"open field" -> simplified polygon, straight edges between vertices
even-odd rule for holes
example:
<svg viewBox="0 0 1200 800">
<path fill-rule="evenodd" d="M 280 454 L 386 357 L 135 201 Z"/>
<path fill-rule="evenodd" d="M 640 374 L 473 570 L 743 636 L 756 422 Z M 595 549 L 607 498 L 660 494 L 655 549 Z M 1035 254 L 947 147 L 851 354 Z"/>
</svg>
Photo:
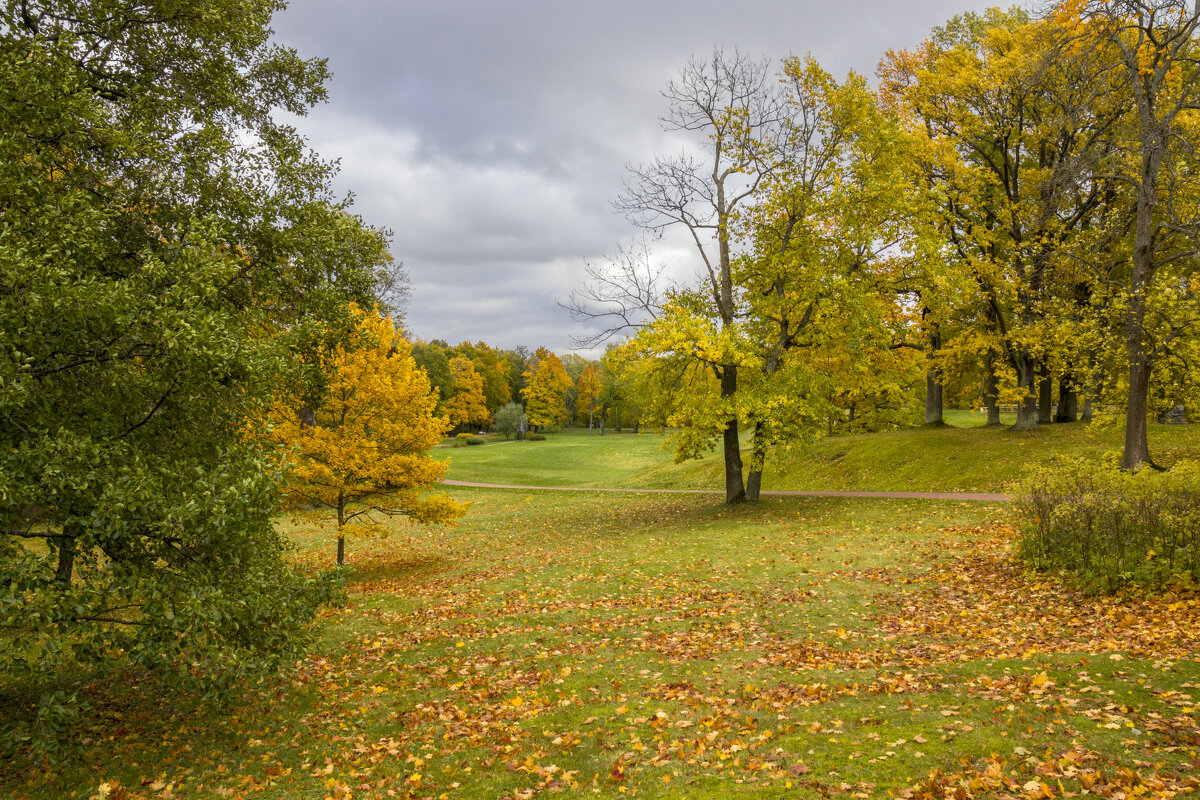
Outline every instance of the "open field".
<svg viewBox="0 0 1200 800">
<path fill-rule="evenodd" d="M 577 797 L 720 798 L 942 796 L 978 797 L 1173 796 L 1199 786 L 1200 614 L 1196 596 L 1087 598 L 1066 590 L 1051 577 L 1028 574 L 1010 561 L 1011 517 L 1005 505 L 953 502 L 780 498 L 731 509 L 706 495 L 626 495 L 451 489 L 473 509 L 457 529 L 399 527 L 388 540 L 350 540 L 350 603 L 324 613 L 315 652 L 273 683 L 242 688 L 220 711 L 170 699 L 136 679 L 89 689 L 100 713 L 81 730 L 78 754 L 51 775 L 14 764 L 0 766 L 0 797 L 255 798 L 490 798 Z M 549 466 L 515 465 L 509 473 L 558 480 L 572 437 L 545 442 L 456 449 L 454 477 L 474 468 L 460 462 L 539 446 Z M 333 563 L 333 532 L 294 528 L 297 559 L 315 566 Z M 584 442 L 575 470 L 617 476 L 617 462 L 598 464 Z M 653 459 L 656 436 L 611 440 Z"/>
</svg>

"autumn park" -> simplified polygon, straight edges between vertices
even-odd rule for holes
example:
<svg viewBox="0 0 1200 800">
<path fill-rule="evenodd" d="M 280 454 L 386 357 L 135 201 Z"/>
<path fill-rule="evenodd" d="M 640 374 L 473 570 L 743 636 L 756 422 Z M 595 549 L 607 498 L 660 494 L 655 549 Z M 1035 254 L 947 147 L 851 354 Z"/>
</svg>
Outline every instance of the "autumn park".
<svg viewBox="0 0 1200 800">
<path fill-rule="evenodd" d="M 612 205 L 631 231 L 556 304 L 575 348 L 415 336 L 406 319 L 422 295 L 392 238 L 333 188 L 341 153 L 317 153 L 291 123 L 327 98 L 328 63 L 272 38 L 279 1 L 2 0 L 0 17 L 0 797 L 43 800 L 498 798 L 1167 798 L 1200 796 L 1200 6 L 1178 0 L 1074 0 L 961 14 L 876 58 L 874 74 L 832 75 L 812 56 L 761 56 L 723 45 L 678 65 L 646 127 L 684 144 L 628 166 Z M 687 243 L 683 271 L 660 260 L 664 236 Z"/>
</svg>

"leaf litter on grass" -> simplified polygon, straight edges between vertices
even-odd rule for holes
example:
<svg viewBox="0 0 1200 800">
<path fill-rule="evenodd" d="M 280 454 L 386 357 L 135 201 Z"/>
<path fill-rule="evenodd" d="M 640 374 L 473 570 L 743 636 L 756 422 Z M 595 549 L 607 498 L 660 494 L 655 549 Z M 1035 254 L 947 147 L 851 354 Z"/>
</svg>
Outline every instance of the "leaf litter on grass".
<svg viewBox="0 0 1200 800">
<path fill-rule="evenodd" d="M 1198 608 L 1194 596 L 1090 598 L 1013 564 L 1005 515 L 954 505 L 786 499 L 731 512 L 701 498 L 574 500 L 547 507 L 477 491 L 475 517 L 455 532 L 412 529 L 398 542 L 365 542 L 353 552 L 365 568 L 347 607 L 325 613 L 326 642 L 255 707 L 153 737 L 106 738 L 96 753 L 109 797 L 532 797 L 562 795 L 908 797 L 1173 797 L 1195 790 Z M 26 784 L 27 796 L 50 797 L 58 784 L 42 775 Z M 222 744 L 204 744 L 204 725 L 222 726 Z M 125 728 L 152 727 L 154 720 L 127 715 Z M 98 780 L 79 796 L 101 796 Z"/>
</svg>

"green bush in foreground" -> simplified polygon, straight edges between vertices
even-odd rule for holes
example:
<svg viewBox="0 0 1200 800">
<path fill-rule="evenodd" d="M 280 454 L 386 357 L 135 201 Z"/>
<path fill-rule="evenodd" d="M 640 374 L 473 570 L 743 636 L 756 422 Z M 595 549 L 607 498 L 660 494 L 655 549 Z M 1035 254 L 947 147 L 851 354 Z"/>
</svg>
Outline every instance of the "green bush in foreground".
<svg viewBox="0 0 1200 800">
<path fill-rule="evenodd" d="M 1035 470 L 1015 488 L 1023 523 L 1018 557 L 1038 567 L 1064 569 L 1076 574 L 1084 588 L 1110 592 L 1129 584 L 1160 586 L 1173 582 L 1200 582 L 1200 462 L 1181 462 L 1165 473 L 1144 469 L 1132 474 L 1113 465 L 1099 465 L 1078 461 Z"/>
</svg>

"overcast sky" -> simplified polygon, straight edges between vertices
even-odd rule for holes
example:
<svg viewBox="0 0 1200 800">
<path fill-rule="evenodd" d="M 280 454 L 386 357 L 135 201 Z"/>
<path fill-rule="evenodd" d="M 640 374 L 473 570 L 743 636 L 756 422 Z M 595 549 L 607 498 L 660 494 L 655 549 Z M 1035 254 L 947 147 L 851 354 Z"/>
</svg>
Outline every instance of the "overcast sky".
<svg viewBox="0 0 1200 800">
<path fill-rule="evenodd" d="M 413 286 L 405 317 L 410 334 L 427 339 L 482 340 L 500 348 L 545 346 L 562 354 L 582 328 L 557 306 L 583 278 L 584 266 L 634 239 L 638 230 L 611 208 L 628 165 L 680 149 L 659 127 L 665 104 L 660 92 L 690 56 L 709 56 L 717 46 L 775 59 L 809 53 L 838 78 L 851 69 L 873 77 L 876 64 L 888 49 L 912 48 L 951 16 L 996 4 L 963 0 L 829 2 L 825 0 L 660 1 L 492 0 L 293 0 L 274 22 L 278 40 L 297 48 L 302 55 L 328 58 L 331 71 L 330 100 L 296 123 L 322 157 L 341 159 L 337 189 L 355 192 L 355 208 L 370 224 L 393 229 L 392 253 L 405 264 Z M 679 240 L 669 238 L 656 246 L 656 257 L 684 277 L 695 273 L 694 255 Z"/>
</svg>

